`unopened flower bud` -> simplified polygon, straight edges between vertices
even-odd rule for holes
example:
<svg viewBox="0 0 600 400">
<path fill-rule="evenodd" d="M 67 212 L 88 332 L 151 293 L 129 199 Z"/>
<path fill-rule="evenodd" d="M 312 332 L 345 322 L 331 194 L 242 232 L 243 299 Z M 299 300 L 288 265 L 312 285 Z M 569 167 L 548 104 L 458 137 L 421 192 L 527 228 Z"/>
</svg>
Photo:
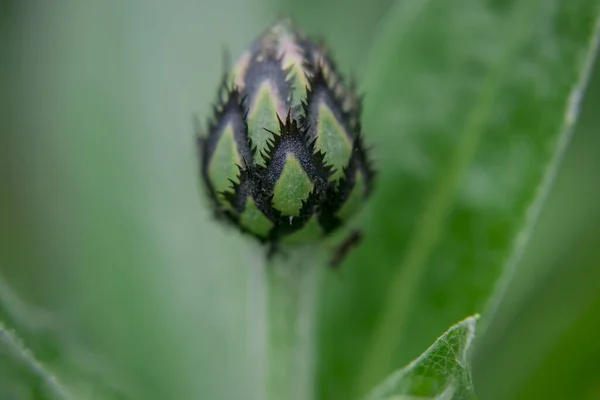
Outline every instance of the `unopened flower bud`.
<svg viewBox="0 0 600 400">
<path fill-rule="evenodd" d="M 353 85 L 347 85 L 342 79 L 324 46 L 311 41 L 286 20 L 269 27 L 240 58 L 222 82 L 214 111 L 206 132 L 199 139 L 202 179 L 218 214 L 263 242 L 310 242 L 333 232 L 360 209 L 371 192 L 373 170 L 364 148 L 360 124 L 361 102 Z"/>
</svg>

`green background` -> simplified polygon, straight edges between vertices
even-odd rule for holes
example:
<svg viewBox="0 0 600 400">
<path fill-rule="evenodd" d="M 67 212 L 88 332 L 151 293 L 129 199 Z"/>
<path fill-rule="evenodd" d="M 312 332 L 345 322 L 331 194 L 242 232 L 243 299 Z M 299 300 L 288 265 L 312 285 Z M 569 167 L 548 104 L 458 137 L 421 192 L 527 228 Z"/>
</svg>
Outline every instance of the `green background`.
<svg viewBox="0 0 600 400">
<path fill-rule="evenodd" d="M 380 78 L 366 75 L 375 41 L 393 1 L 198 1 L 99 1 L 7 2 L 1 6 L 0 107 L 0 319 L 23 339 L 28 348 L 82 398 L 177 398 L 244 399 L 257 385 L 253 372 L 257 361 L 245 349 L 256 325 L 247 314 L 250 271 L 259 258 L 252 242 L 212 222 L 204 197 L 199 194 L 191 116 L 207 116 L 221 72 L 224 45 L 237 55 L 254 35 L 283 13 L 291 13 L 302 28 L 327 40 L 343 73 L 356 76 L 363 87 Z M 523 259 L 494 319 L 477 343 L 473 361 L 474 385 L 481 399 L 594 399 L 600 397 L 600 340 L 600 238 L 600 68 L 596 68 L 582 106 L 582 114 L 554 186 Z M 316 369 L 318 398 L 345 399 L 360 394 L 359 372 L 373 347 L 373 328 L 388 297 L 390 273 L 402 263 L 406 232 L 398 227 L 413 211 L 395 172 L 383 176 L 367 212 L 367 239 L 338 272 L 325 272 L 319 315 L 319 356 Z M 449 301 L 453 291 L 471 290 L 465 282 L 482 277 L 476 270 L 460 278 L 444 269 L 429 271 L 420 293 L 436 285 L 450 290 L 432 290 L 427 304 L 416 302 L 409 325 L 391 359 L 375 367 L 385 374 L 416 357 L 451 324 L 483 308 L 487 293 L 464 294 L 467 304 Z M 0 351 L 0 398 L 43 398 L 44 388 L 6 349 Z M 383 127 L 364 134 L 386 169 L 403 164 L 390 149 L 402 144 L 369 107 L 369 98 L 379 94 L 367 92 L 365 129 Z M 419 62 L 440 62 L 424 41 L 420 51 Z M 476 29 L 487 24 L 473 13 L 463 18 Z M 460 233 L 471 225 L 459 215 L 452 229 Z M 425 21 L 422 30 L 434 32 L 439 21 Z M 437 109 L 422 108 L 422 119 Z"/>
</svg>

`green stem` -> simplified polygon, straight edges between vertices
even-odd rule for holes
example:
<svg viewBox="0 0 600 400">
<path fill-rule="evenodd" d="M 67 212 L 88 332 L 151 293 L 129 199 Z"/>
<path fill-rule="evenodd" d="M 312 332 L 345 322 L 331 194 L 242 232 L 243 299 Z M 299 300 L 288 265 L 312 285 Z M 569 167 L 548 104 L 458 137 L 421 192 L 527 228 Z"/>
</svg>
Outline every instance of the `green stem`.
<svg viewBox="0 0 600 400">
<path fill-rule="evenodd" d="M 267 352 L 267 400 L 311 400 L 314 396 L 315 320 L 315 306 L 320 266 L 315 248 L 304 248 L 298 250 L 287 258 L 278 258 L 267 266 L 265 277 L 266 284 Z"/>
</svg>

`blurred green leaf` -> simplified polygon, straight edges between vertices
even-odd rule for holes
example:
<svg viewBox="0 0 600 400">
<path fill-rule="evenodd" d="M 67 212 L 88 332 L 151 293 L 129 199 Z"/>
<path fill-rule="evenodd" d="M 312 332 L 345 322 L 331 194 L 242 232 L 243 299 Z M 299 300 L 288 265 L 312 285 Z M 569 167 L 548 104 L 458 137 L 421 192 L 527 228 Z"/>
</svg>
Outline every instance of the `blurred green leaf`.
<svg viewBox="0 0 600 400">
<path fill-rule="evenodd" d="M 476 391 L 481 398 L 493 400 L 513 399 L 517 400 L 538 399 L 575 399 L 588 400 L 597 399 L 600 392 L 598 377 L 600 372 L 597 361 L 600 356 L 600 346 L 598 342 L 600 295 L 600 269 L 598 263 L 600 252 L 598 241 L 600 217 L 596 215 L 590 222 L 589 226 L 578 234 L 572 234 L 570 240 L 570 250 L 558 253 L 555 261 L 548 267 L 549 271 L 525 297 L 508 323 L 492 323 L 490 330 L 495 329 L 501 330 L 501 334 L 481 338 L 474 361 L 474 379 Z"/>
<path fill-rule="evenodd" d="M 600 65 L 596 59 L 596 70 L 585 99 L 578 128 L 565 158 L 565 164 L 557 179 L 556 185 L 524 258 L 522 266 L 518 270 L 485 335 L 478 338 L 473 365 L 474 384 L 480 397 L 491 400 L 510 399 L 596 399 L 600 396 L 599 373 L 600 343 L 596 337 L 600 327 L 600 267 L 600 250 L 598 239 L 600 235 L 600 188 L 598 184 L 600 137 L 598 130 L 600 123 Z"/>
<path fill-rule="evenodd" d="M 598 13 L 599 1 L 565 0 L 513 2 L 462 0 L 451 1 L 399 1 L 376 40 L 366 84 L 365 135 L 375 146 L 381 175 L 366 223 L 366 241 L 345 267 L 345 285 L 333 279 L 325 284 L 321 317 L 321 393 L 324 398 L 345 399 L 361 394 L 389 370 L 415 357 L 415 352 L 434 340 L 434 335 L 454 320 L 482 309 L 505 265 L 515 266 L 529 233 L 517 234 L 535 221 L 563 151 L 568 142 L 582 88 L 576 87 L 588 63 L 590 40 Z"/>
<path fill-rule="evenodd" d="M 110 400 L 136 398 L 130 388 L 125 386 L 122 379 L 101 362 L 102 358 L 85 349 L 79 340 L 69 333 L 63 316 L 58 313 L 35 308 L 25 302 L 4 282 L 0 279 L 0 398 L 24 400 L 31 399 L 99 399 Z"/>
<path fill-rule="evenodd" d="M 366 398 L 370 400 L 426 399 L 446 400 L 453 399 L 471 399 L 475 398 L 472 386 L 468 354 L 475 335 L 475 331 L 477 316 L 466 319 L 452 326 L 427 349 L 422 355 L 407 366 L 392 374 Z"/>
<path fill-rule="evenodd" d="M 4 322 L 0 321 L 0 398 L 34 399 L 32 398 L 64 400 L 69 398 L 68 390 L 57 380 L 56 376 L 37 360 L 34 354 L 24 344 L 18 334 L 9 328 Z"/>
<path fill-rule="evenodd" d="M 58 380 L 55 373 L 39 360 L 38 351 L 46 360 L 52 352 L 53 342 L 47 332 L 47 328 L 51 322 L 47 314 L 35 313 L 0 279 L 0 398 L 30 399 L 34 398 L 63 400 L 67 398 L 67 389 Z M 26 339 L 31 339 L 33 343 L 29 344 Z M 37 331 L 37 335 L 32 332 Z"/>
</svg>

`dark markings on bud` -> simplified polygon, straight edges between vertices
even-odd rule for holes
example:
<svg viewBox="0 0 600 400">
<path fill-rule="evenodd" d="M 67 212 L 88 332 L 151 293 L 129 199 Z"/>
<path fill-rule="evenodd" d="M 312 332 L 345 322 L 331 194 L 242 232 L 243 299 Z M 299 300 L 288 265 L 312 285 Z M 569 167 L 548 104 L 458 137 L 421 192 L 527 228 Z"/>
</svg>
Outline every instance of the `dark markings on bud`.
<svg viewBox="0 0 600 400">
<path fill-rule="evenodd" d="M 248 196 L 253 196 L 253 184 L 250 178 L 251 172 L 249 172 L 250 168 L 245 169 L 238 165 L 239 173 L 237 177 L 238 181 L 230 180 L 231 185 L 229 190 L 223 192 L 223 195 L 235 211 L 239 214 L 244 210 Z"/>
<path fill-rule="evenodd" d="M 336 230 L 359 209 L 370 194 L 375 173 L 363 143 L 360 121 L 363 100 L 357 93 L 355 83 L 346 84 L 323 43 L 312 42 L 285 22 L 267 29 L 226 76 L 218 89 L 218 99 L 206 132 L 198 137 L 198 151 L 201 161 L 201 175 L 215 208 L 216 215 L 235 225 L 242 231 L 274 247 L 281 241 L 312 240 Z M 294 93 L 303 97 L 294 98 Z"/>
<path fill-rule="evenodd" d="M 236 87 L 228 89 L 224 81 L 221 93 L 227 93 L 224 95 L 220 95 L 219 103 L 213 107 L 213 116 L 208 126 L 208 135 L 205 141 L 203 152 L 203 161 L 205 165 L 210 164 L 212 153 L 217 143 L 227 124 L 231 124 L 233 129 L 235 141 L 242 156 L 245 161 L 250 163 L 252 158 L 250 149 L 248 146 L 248 129 L 246 119 L 246 111 L 244 105 L 245 99 Z"/>
<path fill-rule="evenodd" d="M 303 108 L 306 116 L 303 121 L 308 128 L 312 139 L 316 138 L 315 130 L 318 123 L 319 112 L 318 107 L 324 103 L 329 108 L 343 128 L 349 140 L 353 140 L 354 129 L 349 124 L 350 114 L 342 109 L 343 100 L 329 85 L 324 72 L 322 65 L 318 65 L 313 75 L 310 79 L 310 86 L 307 92 L 307 98 L 302 103 Z"/>
<path fill-rule="evenodd" d="M 353 155 L 350 160 L 348 167 L 346 168 L 348 172 L 346 175 L 347 180 L 349 180 L 356 176 L 356 173 L 360 173 L 365 179 L 365 189 L 364 194 L 366 198 L 371 194 L 372 184 L 376 176 L 376 172 L 374 168 L 370 157 L 368 157 L 369 150 L 365 148 L 362 133 L 358 132 L 354 142 L 353 151 Z M 343 195 L 344 191 L 345 191 L 340 184 L 340 191 Z M 341 202 L 345 201 L 347 197 L 341 197 Z"/>
<path fill-rule="evenodd" d="M 250 63 L 244 77 L 244 91 L 247 95 L 248 103 L 251 103 L 256 96 L 262 84 L 268 81 L 279 91 L 278 97 L 283 103 L 286 110 L 291 107 L 293 85 L 288 78 L 289 71 L 282 68 L 282 58 L 277 56 L 271 52 L 261 52 L 259 49 L 252 54 Z"/>
<path fill-rule="evenodd" d="M 299 128 L 296 119 L 292 120 L 289 111 L 285 123 L 277 116 L 280 127 L 279 133 L 268 131 L 272 135 L 271 139 L 267 142 L 267 151 L 262 154 L 263 158 L 267 166 L 266 170 L 265 179 L 266 187 L 268 191 L 272 191 L 275 184 L 278 180 L 288 157 L 293 156 L 298 160 L 306 173 L 313 183 L 318 183 L 326 182 L 334 171 L 330 165 L 326 165 L 324 161 L 324 155 L 321 151 L 315 152 L 314 143 L 314 139 L 311 140 L 306 130 Z"/>
<path fill-rule="evenodd" d="M 362 184 L 361 188 L 362 192 L 356 194 L 366 200 L 371 193 L 372 185 L 376 174 L 371 162 L 364 147 L 362 136 L 359 132 L 354 140 L 352 155 L 347 166 L 343 168 L 343 176 L 336 185 L 328 188 L 328 192 L 323 201 L 322 210 L 319 217 L 320 222 L 326 232 L 331 232 L 336 230 L 344 221 L 340 218 L 339 213 L 353 193 L 357 184 L 357 180 L 360 179 Z"/>
<path fill-rule="evenodd" d="M 216 204 L 219 210 L 222 208 L 217 195 L 218 189 L 216 189 L 209 175 L 210 171 L 210 165 L 213 160 L 216 148 L 222 135 L 228 126 L 232 128 L 235 143 L 241 159 L 244 165 L 252 165 L 252 152 L 248 144 L 248 130 L 242 95 L 236 88 L 228 88 L 226 81 L 224 79 L 218 92 L 219 96 L 217 104 L 213 108 L 213 118 L 209 121 L 206 135 L 197 131 L 197 140 L 198 148 L 202 162 L 201 168 L 202 176 L 207 186 L 210 197 Z"/>
<path fill-rule="evenodd" d="M 348 114 L 348 122 L 353 131 L 360 131 L 360 118 L 362 111 L 363 96 L 358 95 L 356 80 L 354 78 L 350 79 L 349 85 L 345 85 L 345 80 L 333 58 L 329 49 L 326 45 L 323 40 L 319 40 L 314 43 L 304 37 L 299 41 L 299 45 L 305 53 L 307 65 L 314 70 L 318 65 L 322 69 L 328 86 L 332 89 L 338 99 L 344 112 Z"/>
<path fill-rule="evenodd" d="M 280 213 L 272 207 L 273 194 L 267 195 L 262 185 L 264 177 L 264 168 L 257 166 L 249 166 L 246 168 L 239 167 L 238 182 L 231 180 L 231 185 L 229 189 L 222 194 L 236 212 L 232 215 L 234 219 L 239 225 L 239 217 L 245 210 L 248 199 L 252 199 L 258 209 L 271 221 L 275 224 L 280 218 Z M 242 225 L 241 223 L 241 227 L 246 232 L 263 239 L 268 238 L 259 236 Z"/>
</svg>

